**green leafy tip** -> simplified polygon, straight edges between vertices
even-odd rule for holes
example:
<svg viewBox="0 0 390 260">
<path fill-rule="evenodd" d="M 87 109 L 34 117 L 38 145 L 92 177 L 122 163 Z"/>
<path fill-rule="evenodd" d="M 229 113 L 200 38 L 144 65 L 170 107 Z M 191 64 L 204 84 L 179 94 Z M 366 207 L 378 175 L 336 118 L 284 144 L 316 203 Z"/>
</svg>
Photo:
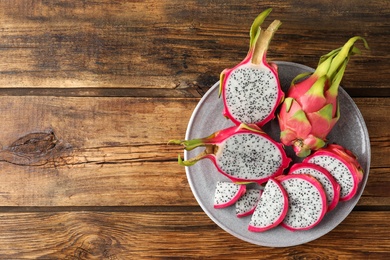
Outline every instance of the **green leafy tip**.
<svg viewBox="0 0 390 260">
<path fill-rule="evenodd" d="M 261 130 L 261 129 L 256 126 L 258 125 L 250 125 L 242 123 L 241 123 L 239 127 L 239 129 L 244 129 L 254 132 L 261 133 L 265 133 L 265 132 Z"/>
<path fill-rule="evenodd" d="M 308 154 L 309 156 L 311 152 L 310 148 L 305 148 L 307 147 L 303 148 L 297 153 L 298 158 L 299 157 L 304 158 L 308 156 Z"/>
<path fill-rule="evenodd" d="M 291 85 L 295 85 L 297 81 L 301 81 L 300 80 L 309 76 L 314 73 L 310 72 L 305 72 L 303 73 L 302 73 L 298 75 L 291 81 Z"/>
<path fill-rule="evenodd" d="M 263 31 L 256 41 L 255 43 L 253 56 L 252 59 L 252 63 L 255 64 L 260 64 L 263 60 L 267 51 L 272 38 L 280 26 L 282 24 L 280 20 L 274 20 L 268 27 L 265 31 Z"/>
<path fill-rule="evenodd" d="M 359 36 L 356 36 L 349 39 L 343 46 L 332 51 L 324 55 L 320 58 L 318 66 L 314 74 L 315 74 L 319 77 L 326 75 L 332 82 L 335 77 L 337 77 L 337 80 L 341 80 L 346 66 L 349 60 L 350 56 L 361 53 L 360 49 L 354 46 L 355 42 L 359 40 L 362 40 L 366 49 L 369 49 L 368 43 L 364 38 Z M 341 73 L 338 72 L 341 71 Z"/>
<path fill-rule="evenodd" d="M 223 84 L 226 74 L 227 69 L 226 71 L 226 69 L 222 71 L 220 75 L 220 81 L 219 88 L 218 97 L 220 97 L 222 93 L 223 89 Z"/>
<path fill-rule="evenodd" d="M 188 151 L 192 150 L 197 147 L 204 145 L 203 139 L 193 139 L 191 140 L 171 140 L 167 143 L 170 144 L 179 145 L 183 145 L 185 150 L 189 150 Z"/>
<path fill-rule="evenodd" d="M 183 161 L 179 153 L 178 158 L 178 164 L 182 166 L 191 166 L 193 165 L 198 161 L 192 160 Z"/>
<path fill-rule="evenodd" d="M 170 140 L 169 139 L 168 144 L 173 144 L 178 145 L 182 144 L 183 140 L 172 139 L 174 140 Z"/>
<path fill-rule="evenodd" d="M 331 64 L 327 73 L 328 77 L 332 79 L 335 75 L 340 69 L 345 69 L 345 67 L 347 63 L 345 61 L 349 59 L 350 56 L 356 54 L 360 53 L 360 50 L 354 46 L 355 42 L 359 40 L 362 40 L 366 49 L 370 49 L 367 42 L 364 38 L 359 36 L 355 36 L 355 37 L 350 38 L 344 45 L 333 59 L 332 58 Z"/>
<path fill-rule="evenodd" d="M 250 48 L 252 48 L 256 41 L 259 36 L 260 30 L 260 26 L 271 12 L 272 10 L 272 8 L 268 8 L 257 16 L 252 24 L 250 31 Z"/>
<path fill-rule="evenodd" d="M 285 98 L 284 103 L 286 107 L 286 111 L 287 113 L 289 112 L 291 107 L 294 100 L 294 99 L 290 97 L 286 97 L 288 98 Z"/>
</svg>

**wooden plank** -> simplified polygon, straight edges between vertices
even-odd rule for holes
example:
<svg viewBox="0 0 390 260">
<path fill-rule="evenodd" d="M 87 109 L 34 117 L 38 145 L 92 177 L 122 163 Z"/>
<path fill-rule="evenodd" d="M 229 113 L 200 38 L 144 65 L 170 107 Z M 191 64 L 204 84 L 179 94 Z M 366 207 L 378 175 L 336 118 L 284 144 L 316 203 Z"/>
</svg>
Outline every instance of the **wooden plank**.
<svg viewBox="0 0 390 260">
<path fill-rule="evenodd" d="M 151 212 L 143 213 L 74 212 L 52 213 L 0 213 L 0 258 L 5 259 L 127 259 L 169 259 L 173 257 L 178 257 L 188 259 L 203 258 L 222 259 L 274 259 L 283 257 L 313 259 L 365 259 L 368 255 L 374 259 L 385 259 L 389 257 L 390 247 L 390 236 L 387 218 L 389 212 L 354 212 L 331 232 L 316 240 L 303 245 L 284 248 L 271 248 L 254 245 L 243 241 L 227 233 L 214 224 L 203 212 L 192 213 L 188 212 L 155 213 Z"/>
<path fill-rule="evenodd" d="M 189 99 L 185 102 L 170 99 L 96 98 L 23 97 L 10 97 L 1 99 L 0 105 L 2 128 L 0 138 L 3 148 L 0 154 L 0 171 L 3 175 L 0 182 L 0 204 L 4 206 L 37 206 L 62 205 L 67 206 L 90 205 L 94 206 L 111 205 L 168 205 L 174 203 L 179 205 L 196 204 L 190 192 L 183 169 L 175 163 L 178 154 L 183 149 L 165 145 L 170 138 L 183 139 L 186 126 L 192 111 L 197 101 Z"/>
<path fill-rule="evenodd" d="M 313 67 L 317 64 L 319 57 L 329 51 L 342 45 L 350 36 L 361 35 L 367 38 L 372 50 L 352 59 L 347 69 L 343 83 L 346 89 L 389 88 L 388 40 L 390 31 L 388 21 L 389 6 L 386 1 L 373 1 L 359 0 L 351 2 L 333 0 L 315 1 L 303 6 L 300 2 L 266 1 L 256 3 L 252 1 L 234 0 L 228 3 L 211 1 L 186 1 L 185 8 L 180 8 L 183 4 L 180 0 L 160 1 L 155 0 L 137 1 L 110 0 L 92 1 L 82 1 L 72 0 L 63 2 L 16 0 L 12 1 L 0 1 L 0 86 L 8 88 L 30 87 L 47 88 L 128 88 L 201 89 L 206 90 L 218 80 L 219 74 L 224 68 L 233 66 L 245 56 L 248 49 L 248 32 L 252 21 L 257 14 L 269 6 L 274 8 L 269 20 L 278 18 L 284 23 L 275 36 L 268 54 L 270 59 L 297 62 Z"/>
<path fill-rule="evenodd" d="M 388 112 L 390 108 L 389 99 L 381 98 L 355 98 L 354 100 L 360 111 L 365 121 L 368 131 L 370 139 L 372 152 L 371 155 L 372 162 L 371 163 L 373 167 L 390 167 L 390 162 L 389 157 L 383 157 L 384 154 L 390 154 L 390 116 Z"/>
<path fill-rule="evenodd" d="M 0 152 L 0 196 L 0 205 L 5 206 L 157 206 L 171 205 L 181 206 L 197 204 L 190 190 L 183 167 L 176 165 L 177 154 L 182 152 L 182 147 L 165 145 L 168 139 L 183 139 L 187 123 L 198 99 L 103 98 L 73 97 L 30 97 L 0 97 L 0 121 L 2 125 L 0 133 L 0 142 L 3 146 Z M 390 165 L 388 159 L 390 155 L 388 127 L 383 127 L 384 122 L 390 122 L 387 99 L 359 99 L 355 100 L 367 121 L 372 143 L 372 166 L 367 186 L 359 206 L 386 206 L 390 204 L 388 193 Z"/>
</svg>

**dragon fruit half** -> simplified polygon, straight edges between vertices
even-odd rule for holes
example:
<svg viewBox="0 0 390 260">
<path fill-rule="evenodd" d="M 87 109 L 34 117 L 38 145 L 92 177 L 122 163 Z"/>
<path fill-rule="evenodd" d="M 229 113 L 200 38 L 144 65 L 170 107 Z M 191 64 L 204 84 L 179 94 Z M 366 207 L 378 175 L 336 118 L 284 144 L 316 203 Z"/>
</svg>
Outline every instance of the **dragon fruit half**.
<svg viewBox="0 0 390 260">
<path fill-rule="evenodd" d="M 278 118 L 281 131 L 280 138 L 282 143 L 289 146 L 292 145 L 296 154 L 300 157 L 307 157 L 311 152 L 311 150 L 317 150 L 325 145 L 326 137 L 338 120 L 340 115 L 338 104 L 338 89 L 347 64 L 351 55 L 361 52 L 354 44 L 358 40 L 362 40 L 366 48 L 368 48 L 367 42 L 361 37 L 357 36 L 348 40 L 343 47 L 336 49 L 321 57 L 317 68 L 314 73 L 310 74 L 306 73 L 298 75 L 292 82 L 286 98 L 283 102 Z M 297 83 L 296 82 L 306 76 L 310 76 Z"/>
<path fill-rule="evenodd" d="M 281 224 L 283 226 L 289 230 L 293 231 L 298 230 L 307 230 L 312 228 L 318 224 L 322 219 L 327 211 L 327 204 L 325 191 L 319 181 L 310 175 L 304 174 L 293 174 L 280 176 L 276 178 L 281 184 L 286 191 L 288 197 L 289 207 L 286 216 Z"/>
<path fill-rule="evenodd" d="M 328 170 L 329 172 L 336 180 L 340 185 L 341 188 L 340 193 L 340 201 L 345 201 L 350 199 L 357 193 L 358 184 L 362 181 L 363 177 L 363 170 L 357 160 L 356 156 L 352 152 L 341 146 L 336 144 L 329 144 L 326 148 L 322 148 L 314 153 L 308 157 L 304 159 L 304 162 L 313 163 L 319 165 L 324 168 Z"/>
<path fill-rule="evenodd" d="M 196 157 L 183 161 L 179 155 L 178 160 L 179 164 L 185 166 L 190 166 L 204 158 L 208 158 L 215 164 L 218 171 L 228 177 L 234 182 L 244 183 L 255 182 L 260 184 L 266 181 L 271 177 L 280 175 L 288 166 L 291 161 L 287 156 L 281 144 L 276 142 L 268 135 L 255 125 L 249 126 L 241 123 L 240 125 L 227 128 L 216 132 L 205 138 L 189 140 L 172 140 L 168 143 L 184 145 L 185 150 L 190 150 L 204 145 L 205 150 Z"/>
<path fill-rule="evenodd" d="M 310 163 L 295 163 L 290 169 L 289 174 L 308 174 L 315 178 L 320 182 L 324 189 L 327 197 L 328 212 L 335 208 L 339 201 L 340 193 L 340 186 L 332 175 L 324 168 L 318 165 Z"/>
<path fill-rule="evenodd" d="M 214 208 L 224 208 L 233 205 L 246 191 L 246 186 L 244 185 L 227 182 L 218 181 L 216 187 L 214 198 Z"/>
<path fill-rule="evenodd" d="M 274 34 L 282 23 L 278 20 L 273 21 L 266 30 L 262 31 L 260 26 L 271 11 L 273 9 L 267 9 L 258 16 L 254 21 L 250 30 L 250 45 L 248 53 L 245 59 L 233 68 L 223 70 L 220 76 L 220 96 L 222 93 L 224 105 L 224 116 L 230 119 L 237 125 L 241 123 L 250 124 L 256 124 L 260 127 L 275 117 L 274 113 L 284 96 L 284 94 L 281 89 L 277 71 L 277 66 L 274 64 L 268 64 L 266 60 L 266 54 L 270 42 Z"/>
</svg>

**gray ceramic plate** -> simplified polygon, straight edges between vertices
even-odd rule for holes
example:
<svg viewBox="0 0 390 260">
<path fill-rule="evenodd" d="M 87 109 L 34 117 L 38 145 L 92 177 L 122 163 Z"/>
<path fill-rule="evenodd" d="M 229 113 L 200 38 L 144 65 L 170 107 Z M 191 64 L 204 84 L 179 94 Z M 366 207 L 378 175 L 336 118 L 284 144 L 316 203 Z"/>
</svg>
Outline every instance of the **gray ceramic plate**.
<svg viewBox="0 0 390 260">
<path fill-rule="evenodd" d="M 354 102 L 344 90 L 340 88 L 339 95 L 341 118 L 328 136 L 330 143 L 337 143 L 353 151 L 358 157 L 360 163 L 365 171 L 364 178 L 359 187 L 358 192 L 354 198 L 346 202 L 340 202 L 334 210 L 326 214 L 320 224 L 310 230 L 291 232 L 280 226 L 262 233 L 255 233 L 247 230 L 250 217 L 239 218 L 235 217 L 235 206 L 223 209 L 213 209 L 213 202 L 214 192 L 217 180 L 229 181 L 226 177 L 219 173 L 210 160 L 205 159 L 190 167 L 186 167 L 186 174 L 193 193 L 199 204 L 207 215 L 218 225 L 223 229 L 234 236 L 248 242 L 259 245 L 273 247 L 287 247 L 302 244 L 317 239 L 332 230 L 348 216 L 358 201 L 362 193 L 368 177 L 370 162 L 370 144 L 368 134 L 364 120 Z M 222 115 L 223 105 L 222 100 L 218 98 L 218 81 L 203 97 L 195 109 L 190 120 L 186 134 L 186 139 L 205 137 L 216 131 L 234 125 Z M 279 75 L 283 91 L 287 90 L 291 81 L 297 74 L 314 70 L 306 66 L 289 62 L 277 62 L 279 69 Z M 278 141 L 279 131 L 277 120 L 273 120 L 264 127 L 265 131 Z M 201 152 L 204 148 L 197 148 L 192 151 L 185 151 L 184 158 L 188 159 Z M 288 149 L 287 153 L 293 158 L 293 152 Z M 295 162 L 299 160 L 294 157 Z"/>
</svg>

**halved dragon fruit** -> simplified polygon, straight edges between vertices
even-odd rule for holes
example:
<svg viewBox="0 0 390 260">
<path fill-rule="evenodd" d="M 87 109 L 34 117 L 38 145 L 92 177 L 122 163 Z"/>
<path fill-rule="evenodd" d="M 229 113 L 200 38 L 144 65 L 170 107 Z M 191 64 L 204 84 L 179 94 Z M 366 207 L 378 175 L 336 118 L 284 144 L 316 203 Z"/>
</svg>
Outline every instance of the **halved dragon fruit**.
<svg viewBox="0 0 390 260">
<path fill-rule="evenodd" d="M 233 205 L 246 191 L 246 187 L 245 185 L 237 184 L 229 182 L 218 181 L 216 187 L 214 199 L 214 208 L 224 208 Z"/>
<path fill-rule="evenodd" d="M 261 31 L 260 26 L 273 9 L 267 9 L 258 16 L 254 21 L 250 30 L 250 45 L 248 53 L 245 59 L 233 68 L 223 70 L 220 76 L 220 93 L 223 97 L 224 106 L 224 110 L 223 114 L 230 119 L 237 125 L 241 123 L 250 124 L 256 124 L 260 127 L 275 117 L 274 112 L 283 99 L 284 95 L 281 89 L 277 71 L 277 66 L 274 64 L 268 64 L 266 60 L 266 55 L 270 41 L 281 24 L 280 20 L 275 20 L 265 31 Z"/>
<path fill-rule="evenodd" d="M 279 181 L 288 194 L 289 207 L 288 211 L 281 225 L 287 229 L 292 231 L 299 230 L 307 230 L 312 228 L 318 224 L 322 219 L 327 211 L 327 204 L 325 191 L 319 181 L 307 174 L 292 174 L 290 175 L 285 175 L 277 177 L 277 181 Z"/>
<path fill-rule="evenodd" d="M 266 181 L 271 177 L 277 176 L 282 174 L 284 169 L 288 167 L 291 159 L 287 157 L 282 145 L 274 140 L 259 128 L 255 125 L 249 126 L 241 123 L 240 125 L 227 128 L 216 132 L 205 138 L 189 140 L 170 140 L 170 144 L 182 144 L 187 151 L 203 145 L 206 149 L 196 157 L 183 161 L 179 155 L 178 160 L 179 164 L 185 166 L 190 166 L 204 158 L 208 158 L 215 164 L 218 171 L 228 177 L 234 182 L 244 183 L 255 182 L 260 184 Z"/>
<path fill-rule="evenodd" d="M 282 222 L 286 215 L 288 210 L 288 198 L 285 189 L 281 185 L 281 184 L 273 179 L 269 179 L 265 187 L 262 195 L 253 214 L 250 222 L 248 228 L 249 231 L 260 232 L 268 230 L 278 225 Z"/>
<path fill-rule="evenodd" d="M 363 170 L 357 160 L 356 156 L 352 152 L 341 146 L 336 144 L 330 144 L 325 148 L 323 148 L 317 151 L 313 154 L 306 158 L 305 158 L 304 162 L 313 163 L 318 165 L 328 170 L 329 172 L 336 180 L 340 185 L 341 189 L 340 194 L 340 201 L 345 201 L 350 199 L 356 194 L 358 186 L 361 181 L 363 177 Z"/>
<path fill-rule="evenodd" d="M 340 193 L 340 186 L 332 175 L 324 168 L 318 165 L 310 163 L 297 163 L 292 166 L 288 174 L 308 174 L 312 176 L 318 180 L 324 188 L 327 198 L 328 212 L 335 208 L 339 201 Z"/>
<path fill-rule="evenodd" d="M 236 216 L 240 218 L 243 217 L 250 215 L 253 213 L 260 198 L 262 193 L 262 190 L 258 189 L 248 189 L 245 193 L 236 203 Z"/>
</svg>

